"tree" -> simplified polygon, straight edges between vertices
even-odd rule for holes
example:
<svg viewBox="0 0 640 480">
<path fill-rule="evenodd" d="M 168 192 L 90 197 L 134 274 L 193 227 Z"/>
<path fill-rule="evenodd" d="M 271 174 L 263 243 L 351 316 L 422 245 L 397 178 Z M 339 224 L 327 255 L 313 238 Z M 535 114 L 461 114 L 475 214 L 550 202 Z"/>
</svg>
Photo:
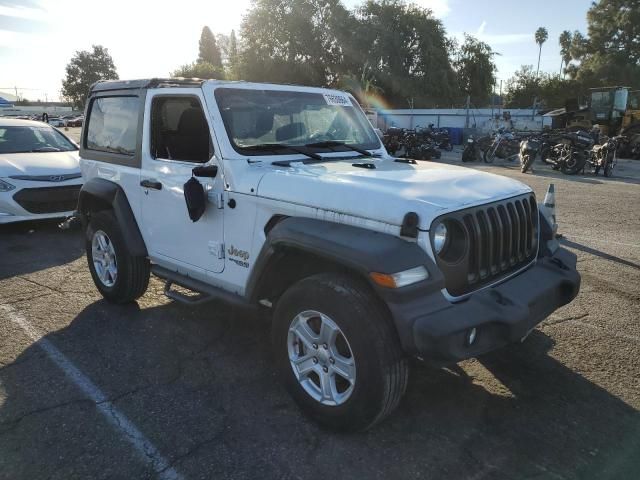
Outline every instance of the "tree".
<svg viewBox="0 0 640 480">
<path fill-rule="evenodd" d="M 215 37 L 209 27 L 205 26 L 202 30 L 201 36 L 199 42 L 199 56 L 197 62 L 205 62 L 210 64 L 217 68 L 222 69 L 223 65 L 222 64 L 221 53 L 216 41 Z"/>
<path fill-rule="evenodd" d="M 105 80 L 118 79 L 118 75 L 112 58 L 107 49 L 99 45 L 93 45 L 91 51 L 76 51 L 70 62 L 66 65 L 66 75 L 62 82 L 62 96 L 77 108 L 82 108 L 88 95 L 91 85 L 100 80 Z"/>
<path fill-rule="evenodd" d="M 453 67 L 457 74 L 459 87 L 462 92 L 471 97 L 471 102 L 475 105 L 484 105 L 488 100 L 491 93 L 492 87 L 495 83 L 497 67 L 493 61 L 493 56 L 496 55 L 489 45 L 465 33 L 463 45 L 455 49 L 455 56 L 453 62 Z"/>
<path fill-rule="evenodd" d="M 235 30 L 232 30 L 229 38 L 228 57 L 228 78 L 235 80 L 239 79 L 239 66 L 240 60 Z"/>
<path fill-rule="evenodd" d="M 240 73 L 245 80 L 303 84 L 308 85 L 336 85 L 339 79 L 339 73 L 345 70 L 345 56 L 343 50 L 350 43 L 346 40 L 352 36 L 353 28 L 350 15 L 339 0 L 254 0 L 248 14 L 244 17 L 241 28 L 241 34 L 243 41 L 243 52 L 241 56 Z"/>
<path fill-rule="evenodd" d="M 457 99 L 459 93 L 455 76 L 448 53 L 449 46 L 442 23 L 434 17 L 431 10 L 397 0 L 370 0 L 355 11 L 355 23 L 353 33 L 344 49 L 347 60 L 346 65 L 366 64 L 371 66 L 371 75 L 375 84 L 384 90 L 387 101 L 393 105 L 404 106 L 409 102 L 418 107 L 449 105 Z"/>
<path fill-rule="evenodd" d="M 533 74 L 533 67 L 530 65 L 523 65 L 520 69 L 515 72 L 513 77 L 506 81 L 505 107 L 509 108 L 531 108 L 540 87 L 540 80 L 537 74 Z"/>
<path fill-rule="evenodd" d="M 566 69 L 572 59 L 571 52 L 572 39 L 572 35 L 570 31 L 566 30 L 561 33 L 559 37 L 559 41 L 561 57 L 561 63 L 560 70 L 559 74 L 562 75 L 563 71 L 562 67 L 564 62 L 565 72 L 566 75 Z"/>
<path fill-rule="evenodd" d="M 225 77 L 223 67 L 217 67 L 206 61 L 199 61 L 192 63 L 183 65 L 170 74 L 173 77 L 197 78 L 204 79 L 224 79 Z"/>
<path fill-rule="evenodd" d="M 535 40 L 539 47 L 539 53 L 538 64 L 536 72 L 536 76 L 538 75 L 539 71 L 541 55 L 541 50 L 543 43 L 545 43 L 548 38 L 548 30 L 544 27 L 539 27 L 535 33 Z"/>
<path fill-rule="evenodd" d="M 580 32 L 574 32 L 570 49 L 571 57 L 579 63 L 566 69 L 570 77 L 592 87 L 619 85 L 629 86 L 633 88 L 640 88 L 640 0 L 601 0 L 593 3 L 587 14 L 588 31 L 586 36 Z"/>
<path fill-rule="evenodd" d="M 531 108 L 535 99 L 537 99 L 536 108 L 554 109 L 564 107 L 567 99 L 572 98 L 578 98 L 585 94 L 587 90 L 580 82 L 570 79 L 564 79 L 559 75 L 542 74 L 538 75 L 534 74 L 532 65 L 527 65 L 520 68 L 507 82 L 507 90 L 505 103 L 507 108 Z"/>
<path fill-rule="evenodd" d="M 353 74 L 345 74 L 341 79 L 339 87 L 353 94 L 363 108 L 370 108 L 372 98 L 383 93 L 382 89 L 376 85 L 370 71 L 370 68 L 366 63 L 363 68 L 360 76 Z"/>
</svg>

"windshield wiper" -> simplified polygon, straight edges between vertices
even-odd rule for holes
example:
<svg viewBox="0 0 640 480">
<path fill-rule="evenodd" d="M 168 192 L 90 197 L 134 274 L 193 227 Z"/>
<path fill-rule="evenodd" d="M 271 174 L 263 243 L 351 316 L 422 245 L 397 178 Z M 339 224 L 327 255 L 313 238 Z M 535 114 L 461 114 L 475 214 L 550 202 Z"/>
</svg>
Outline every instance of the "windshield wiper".
<svg viewBox="0 0 640 480">
<path fill-rule="evenodd" d="M 30 150 L 30 152 L 58 152 L 62 151 L 60 149 L 56 147 L 52 147 L 48 146 L 49 147 L 42 147 Z"/>
<path fill-rule="evenodd" d="M 242 147 L 239 147 L 243 150 L 250 151 L 258 151 L 265 150 L 263 151 L 276 150 L 288 150 L 305 155 L 310 158 L 317 160 L 322 160 L 322 156 L 302 148 L 286 144 L 278 143 L 266 143 L 264 144 L 259 144 Z"/>
<path fill-rule="evenodd" d="M 342 141 L 323 141 L 313 143 L 305 144 L 306 147 L 314 148 L 322 148 L 343 147 L 361 154 L 362 155 L 368 157 L 373 157 L 373 154 L 368 151 Z"/>
</svg>

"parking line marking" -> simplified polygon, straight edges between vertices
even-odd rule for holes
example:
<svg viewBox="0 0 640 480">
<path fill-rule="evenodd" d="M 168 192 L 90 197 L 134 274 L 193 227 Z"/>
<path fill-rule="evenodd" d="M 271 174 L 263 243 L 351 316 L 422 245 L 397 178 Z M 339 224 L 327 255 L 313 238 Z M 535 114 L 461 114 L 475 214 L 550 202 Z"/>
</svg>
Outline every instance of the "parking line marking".
<svg viewBox="0 0 640 480">
<path fill-rule="evenodd" d="M 27 335 L 31 338 L 79 389 L 94 402 L 99 412 L 115 427 L 120 431 L 162 480 L 183 480 L 182 476 L 171 466 L 169 462 L 143 433 L 120 411 L 116 407 L 100 389 L 84 374 L 56 347 L 35 328 L 29 322 L 23 315 L 7 304 L 0 304 L 0 312 L 4 311 L 10 321 L 24 330 Z"/>
</svg>

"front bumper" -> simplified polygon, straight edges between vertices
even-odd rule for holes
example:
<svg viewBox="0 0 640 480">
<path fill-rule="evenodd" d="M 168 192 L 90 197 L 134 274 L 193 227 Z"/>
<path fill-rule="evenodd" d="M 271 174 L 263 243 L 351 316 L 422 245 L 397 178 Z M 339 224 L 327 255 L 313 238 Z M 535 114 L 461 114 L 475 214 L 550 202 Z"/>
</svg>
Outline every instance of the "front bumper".
<svg viewBox="0 0 640 480">
<path fill-rule="evenodd" d="M 63 218 L 72 215 L 78 201 L 71 202 L 73 195 L 77 195 L 82 185 L 82 179 L 76 179 L 60 182 L 29 181 L 23 180 L 5 179 L 17 188 L 6 192 L 0 192 L 0 224 L 43 219 Z M 18 203 L 16 198 L 21 199 L 22 204 Z M 60 191 L 65 191 L 61 196 Z"/>
<path fill-rule="evenodd" d="M 538 324 L 558 308 L 571 302 L 578 295 L 580 284 L 580 276 L 576 269 L 576 255 L 560 247 L 553 256 L 540 258 L 526 270 L 496 286 L 477 291 L 461 302 L 453 303 L 446 300 L 440 291 L 433 291 L 427 295 L 408 303 L 391 305 L 390 309 L 399 328 L 404 349 L 410 354 L 418 356 L 437 364 L 453 363 L 488 352 L 523 338 Z M 468 337 L 472 328 L 476 329 L 475 341 L 469 344 Z"/>
</svg>

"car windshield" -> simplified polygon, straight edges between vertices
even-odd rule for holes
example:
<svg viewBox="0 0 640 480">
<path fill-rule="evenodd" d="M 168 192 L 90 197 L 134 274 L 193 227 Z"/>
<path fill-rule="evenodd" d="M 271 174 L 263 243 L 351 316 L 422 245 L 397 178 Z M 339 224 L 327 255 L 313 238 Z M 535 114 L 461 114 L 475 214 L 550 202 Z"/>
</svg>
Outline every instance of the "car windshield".
<svg viewBox="0 0 640 480">
<path fill-rule="evenodd" d="M 368 120 L 350 97 L 343 93 L 317 93 L 294 91 L 241 89 L 237 88 L 218 88 L 214 93 L 221 112 L 226 131 L 235 150 L 242 154 L 261 155 L 269 155 L 280 154 L 286 151 L 287 146 L 304 147 L 309 151 L 334 150 L 353 151 L 353 147 L 360 149 L 380 149 L 379 139 Z M 274 149 L 276 145 L 282 146 L 282 150 Z"/>
<path fill-rule="evenodd" d="M 72 143 L 58 131 L 52 128 L 44 126 L 0 126 L 0 154 L 15 153 L 40 152 L 47 152 L 70 151 L 76 150 L 76 146 Z"/>
</svg>

